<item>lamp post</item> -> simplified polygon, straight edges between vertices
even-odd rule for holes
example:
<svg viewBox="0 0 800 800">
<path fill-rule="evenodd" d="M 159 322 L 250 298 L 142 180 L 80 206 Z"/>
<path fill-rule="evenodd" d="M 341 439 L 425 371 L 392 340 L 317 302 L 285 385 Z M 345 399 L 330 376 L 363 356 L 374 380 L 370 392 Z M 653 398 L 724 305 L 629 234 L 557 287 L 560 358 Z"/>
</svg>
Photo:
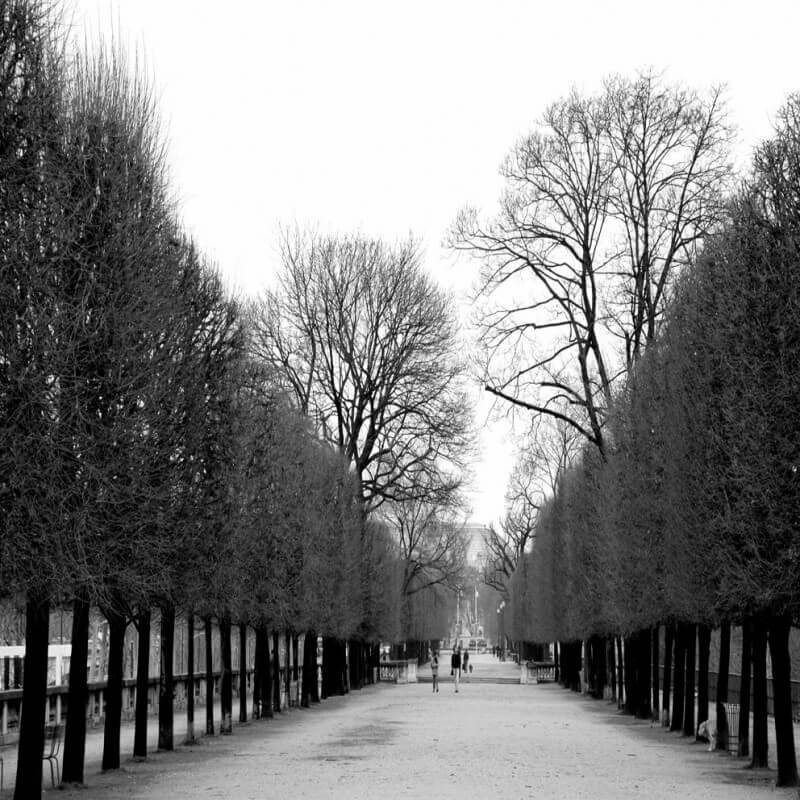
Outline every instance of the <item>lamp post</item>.
<svg viewBox="0 0 800 800">
<path fill-rule="evenodd" d="M 500 658 L 501 661 L 505 661 L 504 620 L 504 615 L 505 601 L 502 600 L 497 610 L 499 624 L 498 625 L 499 638 Z"/>
</svg>

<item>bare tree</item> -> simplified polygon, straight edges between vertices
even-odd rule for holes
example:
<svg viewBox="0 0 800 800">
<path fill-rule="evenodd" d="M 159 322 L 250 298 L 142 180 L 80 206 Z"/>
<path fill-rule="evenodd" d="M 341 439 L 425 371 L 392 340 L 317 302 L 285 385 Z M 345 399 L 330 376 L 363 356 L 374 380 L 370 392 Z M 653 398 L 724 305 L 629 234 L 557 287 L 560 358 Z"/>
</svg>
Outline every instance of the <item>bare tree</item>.
<svg viewBox="0 0 800 800">
<path fill-rule="evenodd" d="M 412 239 L 395 247 L 359 236 L 327 237 L 297 232 L 285 234 L 282 241 L 283 266 L 278 291 L 268 292 L 252 313 L 254 356 L 268 365 L 325 438 L 341 451 L 358 476 L 365 514 L 390 501 L 431 499 L 432 494 L 451 491 L 458 483 L 468 446 L 469 410 L 462 384 L 463 366 L 459 356 L 456 324 L 448 296 L 422 272 L 417 245 Z"/>
<path fill-rule="evenodd" d="M 461 579 L 465 563 L 467 546 L 463 523 L 459 522 L 456 516 L 458 505 L 454 498 L 452 503 L 433 502 L 426 500 L 410 500 L 399 503 L 389 503 L 384 508 L 384 516 L 396 533 L 403 567 L 402 593 L 405 597 L 434 586 L 441 585 L 451 589 L 458 585 Z"/>
<path fill-rule="evenodd" d="M 648 70 L 632 81 L 617 77 L 606 82 L 606 95 L 611 117 L 608 134 L 615 167 L 615 183 L 612 198 L 613 214 L 624 233 L 624 252 L 619 261 L 620 303 L 625 312 L 615 315 L 611 328 L 624 340 L 626 369 L 630 370 L 645 344 L 654 339 L 676 271 L 691 263 L 702 244 L 703 237 L 721 222 L 732 173 L 728 157 L 732 131 L 727 122 L 722 88 L 712 88 L 706 95 L 679 85 L 664 84 L 660 76 Z"/>
<path fill-rule="evenodd" d="M 508 183 L 497 219 L 484 226 L 473 209 L 460 212 L 451 235 L 453 247 L 470 252 L 482 260 L 480 296 L 494 304 L 486 306 L 479 323 L 486 361 L 484 378 L 486 390 L 523 408 L 564 420 L 602 450 L 602 429 L 613 380 L 601 342 L 603 311 L 600 281 L 607 275 L 610 260 L 602 246 L 613 184 L 613 161 L 607 138 L 608 112 L 604 102 L 574 93 L 547 108 L 539 130 L 519 141 L 505 161 L 501 171 Z"/>
<path fill-rule="evenodd" d="M 571 426 L 559 420 L 553 421 L 541 419 L 534 422 L 520 450 L 518 458 L 509 480 L 509 487 L 506 494 L 506 511 L 499 528 L 491 527 L 485 537 L 486 555 L 482 568 L 482 578 L 484 583 L 502 593 L 506 593 L 509 581 L 520 559 L 535 537 L 540 511 L 549 496 L 555 494 L 559 483 L 577 452 L 579 437 Z"/>
<path fill-rule="evenodd" d="M 606 447 L 603 431 L 615 381 L 631 366 L 645 342 L 653 337 L 675 270 L 687 260 L 719 218 L 730 134 L 718 89 L 706 99 L 679 87 L 663 87 L 659 79 L 647 72 L 634 81 L 613 78 L 600 95 L 587 98 L 575 92 L 548 107 L 536 131 L 518 142 L 504 163 L 502 173 L 508 182 L 498 217 L 487 225 L 479 222 L 476 211 L 466 210 L 458 216 L 452 234 L 452 246 L 476 255 L 483 263 L 479 296 L 484 302 L 479 323 L 485 352 L 485 390 L 520 407 L 563 420 L 604 454 Z M 626 358 L 616 352 L 611 333 L 623 337 Z"/>
</svg>

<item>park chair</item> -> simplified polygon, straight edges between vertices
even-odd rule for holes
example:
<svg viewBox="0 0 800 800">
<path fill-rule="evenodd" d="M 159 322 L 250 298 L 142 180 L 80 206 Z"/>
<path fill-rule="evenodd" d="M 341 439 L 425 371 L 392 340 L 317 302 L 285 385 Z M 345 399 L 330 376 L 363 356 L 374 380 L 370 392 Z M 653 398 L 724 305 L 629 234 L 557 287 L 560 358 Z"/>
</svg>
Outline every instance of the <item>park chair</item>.
<svg viewBox="0 0 800 800">
<path fill-rule="evenodd" d="M 63 725 L 54 725 L 48 727 L 49 738 L 46 739 L 43 757 L 50 765 L 52 787 L 56 788 L 56 776 L 58 779 L 58 783 L 60 783 L 60 777 L 59 756 L 63 731 Z"/>
</svg>

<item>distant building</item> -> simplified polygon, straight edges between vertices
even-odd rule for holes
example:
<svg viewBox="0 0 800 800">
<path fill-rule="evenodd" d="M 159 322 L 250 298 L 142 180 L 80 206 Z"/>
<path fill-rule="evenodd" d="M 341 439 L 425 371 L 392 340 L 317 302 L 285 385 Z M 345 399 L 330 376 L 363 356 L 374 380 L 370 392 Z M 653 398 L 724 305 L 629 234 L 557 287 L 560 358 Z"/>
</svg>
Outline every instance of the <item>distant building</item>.
<svg viewBox="0 0 800 800">
<path fill-rule="evenodd" d="M 483 561 L 487 553 L 485 539 L 490 533 L 490 528 L 485 525 L 474 523 L 469 523 L 464 525 L 464 531 L 468 541 L 467 550 L 467 562 L 469 566 L 479 567 Z"/>
</svg>

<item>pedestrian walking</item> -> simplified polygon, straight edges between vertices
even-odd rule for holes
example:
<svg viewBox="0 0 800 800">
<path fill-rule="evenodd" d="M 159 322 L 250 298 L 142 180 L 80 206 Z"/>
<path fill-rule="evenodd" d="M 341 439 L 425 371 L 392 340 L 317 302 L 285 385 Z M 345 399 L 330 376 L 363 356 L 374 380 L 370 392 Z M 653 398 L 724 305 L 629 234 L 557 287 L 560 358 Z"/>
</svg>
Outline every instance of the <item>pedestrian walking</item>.
<svg viewBox="0 0 800 800">
<path fill-rule="evenodd" d="M 469 650 L 465 649 L 463 656 L 462 663 L 462 670 L 465 675 L 467 674 L 469 667 Z"/>
<path fill-rule="evenodd" d="M 458 693 L 459 689 L 459 683 L 461 672 L 461 656 L 459 647 L 457 644 L 451 658 L 451 674 L 454 678 L 455 692 Z"/>
<path fill-rule="evenodd" d="M 434 652 L 432 656 L 431 662 L 432 684 L 432 692 L 439 692 L 438 679 L 438 672 L 439 666 L 438 657 L 438 653 Z"/>
</svg>

